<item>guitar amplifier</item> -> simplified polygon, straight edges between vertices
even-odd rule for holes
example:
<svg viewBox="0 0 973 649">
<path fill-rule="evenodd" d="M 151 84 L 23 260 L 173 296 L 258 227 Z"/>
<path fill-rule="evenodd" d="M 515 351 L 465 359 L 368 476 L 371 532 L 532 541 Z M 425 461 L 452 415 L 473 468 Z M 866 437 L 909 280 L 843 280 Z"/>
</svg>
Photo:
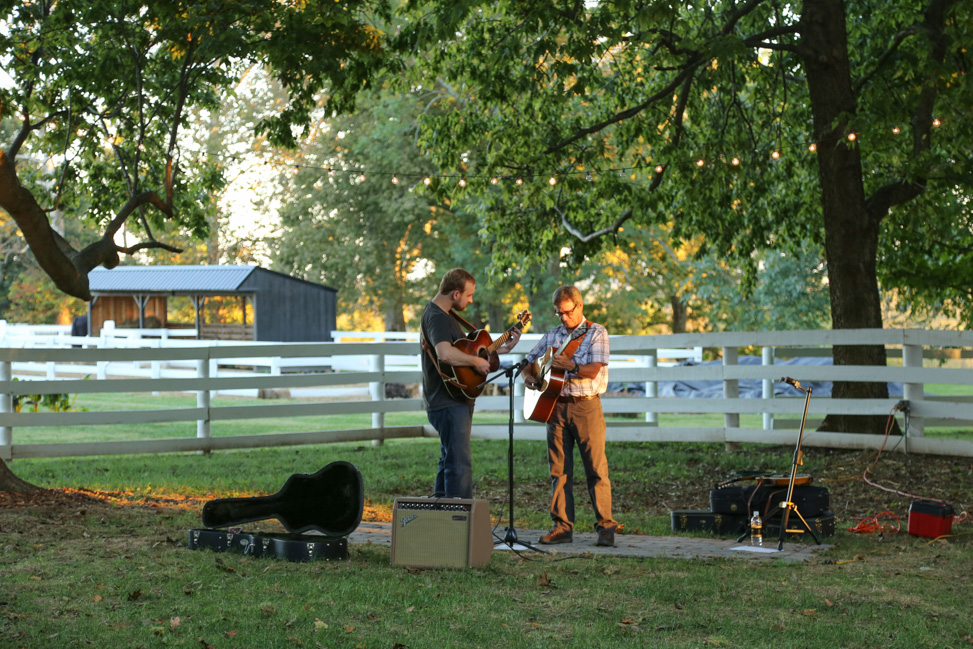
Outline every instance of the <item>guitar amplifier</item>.
<svg viewBox="0 0 973 649">
<path fill-rule="evenodd" d="M 430 498 L 398 498 L 394 501 L 392 530 L 391 561 L 393 565 L 429 568 L 464 568 L 485 566 L 489 561 L 493 545 L 487 501 L 482 499 Z"/>
</svg>

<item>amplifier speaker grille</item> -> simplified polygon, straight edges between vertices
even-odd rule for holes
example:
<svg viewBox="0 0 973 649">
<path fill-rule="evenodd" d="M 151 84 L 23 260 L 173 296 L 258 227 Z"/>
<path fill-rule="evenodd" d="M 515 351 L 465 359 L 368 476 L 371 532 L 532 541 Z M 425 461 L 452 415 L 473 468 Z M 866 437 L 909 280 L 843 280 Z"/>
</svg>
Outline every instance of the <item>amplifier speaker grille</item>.
<svg viewBox="0 0 973 649">
<path fill-rule="evenodd" d="M 400 498 L 395 500 L 393 510 L 391 564 L 411 567 L 446 568 L 482 567 L 488 564 L 493 545 L 487 501 L 482 499 L 432 498 Z"/>
</svg>

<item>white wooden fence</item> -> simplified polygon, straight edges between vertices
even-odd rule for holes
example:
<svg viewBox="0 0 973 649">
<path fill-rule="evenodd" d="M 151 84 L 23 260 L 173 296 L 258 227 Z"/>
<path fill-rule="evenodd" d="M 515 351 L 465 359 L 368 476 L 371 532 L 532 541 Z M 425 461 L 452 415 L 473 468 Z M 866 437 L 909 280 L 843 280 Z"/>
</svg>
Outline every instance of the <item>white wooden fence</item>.
<svg viewBox="0 0 973 649">
<path fill-rule="evenodd" d="M 227 449 L 435 435 L 429 426 L 386 426 L 385 413 L 422 410 L 420 398 L 385 399 L 385 384 L 419 384 L 417 343 L 413 341 L 241 344 L 224 341 L 166 340 L 161 333 L 147 340 L 145 330 L 128 337 L 128 348 L 95 346 L 98 339 L 76 339 L 54 332 L 44 346 L 14 345 L 9 325 L 0 348 L 0 459 Z M 784 373 L 805 384 L 814 381 L 902 382 L 904 396 L 869 400 L 810 399 L 809 421 L 831 413 L 889 415 L 898 404 L 900 423 L 908 430 L 896 449 L 911 452 L 973 456 L 973 442 L 923 435 L 927 426 L 973 427 L 973 405 L 963 398 L 927 396 L 924 386 L 931 383 L 964 386 L 973 395 L 973 369 L 943 366 L 943 361 L 973 357 L 973 332 L 909 330 L 875 330 L 758 332 L 611 337 L 610 381 L 645 386 L 645 397 L 609 396 L 602 401 L 607 414 L 629 414 L 629 420 L 609 422 L 609 441 L 761 443 L 795 445 L 805 397 L 774 398 L 774 385 Z M 196 407 L 92 412 L 13 412 L 12 394 L 155 393 L 160 392 L 196 392 Z M 364 429 L 291 433 L 269 430 L 264 434 L 211 436 L 210 425 L 215 421 L 298 417 L 370 412 L 373 425 Z M 71 426 L 125 424 L 134 427 L 152 422 L 186 422 L 185 438 L 71 442 Z M 774 362 L 797 356 L 829 355 L 833 345 L 883 344 L 889 352 L 890 364 L 882 367 L 782 366 Z M 326 390 L 340 398 L 326 402 L 213 406 L 210 397 L 215 391 Z M 660 381 L 721 381 L 723 398 L 665 398 L 656 396 Z M 844 448 L 876 448 L 883 442 L 881 435 L 857 435 L 815 430 L 809 425 L 803 444 Z M 520 413 L 523 383 L 515 383 L 515 436 L 520 439 L 544 439 L 544 425 L 524 421 Z M 61 427 L 64 440 L 50 443 L 17 443 L 18 428 Z M 721 414 L 722 426 L 681 427 L 672 414 Z M 482 438 L 507 438 L 509 425 L 484 423 L 474 418 L 473 435 Z M 509 396 L 480 396 L 476 411 L 507 411 Z M 673 362 L 684 357 L 699 358 L 704 349 L 713 351 L 724 362 L 714 365 L 680 365 Z M 738 384 L 747 378 L 762 381 L 763 398 L 739 398 Z M 761 365 L 738 365 L 740 348 L 762 349 Z M 516 362 L 532 347 L 535 337 L 525 336 L 508 359 Z M 760 425 L 741 427 L 741 415 L 760 415 Z M 374 337 L 361 332 L 336 332 L 336 339 Z M 347 368 L 343 371 L 320 372 L 321 368 Z M 380 334 L 386 340 L 402 334 Z"/>
</svg>

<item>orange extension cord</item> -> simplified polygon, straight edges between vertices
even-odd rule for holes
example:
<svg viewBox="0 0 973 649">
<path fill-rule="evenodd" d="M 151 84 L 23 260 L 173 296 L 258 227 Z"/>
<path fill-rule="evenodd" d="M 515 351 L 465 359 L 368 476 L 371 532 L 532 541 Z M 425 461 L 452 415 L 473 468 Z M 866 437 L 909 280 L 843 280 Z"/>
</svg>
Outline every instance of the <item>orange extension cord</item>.
<svg viewBox="0 0 973 649">
<path fill-rule="evenodd" d="M 865 534 L 875 532 L 881 532 L 898 533 L 901 528 L 901 522 L 898 516 L 890 511 L 885 511 L 871 517 L 861 518 L 856 526 L 848 528 L 848 532 Z M 888 439 L 894 419 L 894 408 L 889 414 L 884 438 L 873 462 L 863 471 L 863 480 L 869 485 L 889 492 L 919 500 L 931 500 L 937 502 L 945 502 L 940 499 L 926 498 L 886 487 L 871 481 L 868 477 L 868 473 L 877 463 Z M 954 523 L 959 523 L 967 518 L 968 512 L 964 512 L 954 517 Z M 885 516 L 892 517 L 895 521 L 894 529 L 891 523 L 883 523 L 878 520 Z"/>
</svg>

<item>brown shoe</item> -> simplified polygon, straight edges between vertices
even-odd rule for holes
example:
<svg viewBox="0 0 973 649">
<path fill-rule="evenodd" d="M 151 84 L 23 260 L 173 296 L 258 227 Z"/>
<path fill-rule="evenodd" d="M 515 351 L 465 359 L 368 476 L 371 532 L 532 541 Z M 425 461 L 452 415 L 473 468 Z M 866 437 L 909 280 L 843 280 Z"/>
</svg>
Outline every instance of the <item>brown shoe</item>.
<svg viewBox="0 0 973 649">
<path fill-rule="evenodd" d="M 541 544 L 552 544 L 571 543 L 573 540 L 573 531 L 569 529 L 559 528 L 553 528 L 551 532 L 540 537 L 539 542 Z"/>
<path fill-rule="evenodd" d="M 615 534 L 614 530 L 604 529 L 598 530 L 598 535 L 596 543 L 596 546 L 609 547 L 615 547 Z"/>
</svg>

